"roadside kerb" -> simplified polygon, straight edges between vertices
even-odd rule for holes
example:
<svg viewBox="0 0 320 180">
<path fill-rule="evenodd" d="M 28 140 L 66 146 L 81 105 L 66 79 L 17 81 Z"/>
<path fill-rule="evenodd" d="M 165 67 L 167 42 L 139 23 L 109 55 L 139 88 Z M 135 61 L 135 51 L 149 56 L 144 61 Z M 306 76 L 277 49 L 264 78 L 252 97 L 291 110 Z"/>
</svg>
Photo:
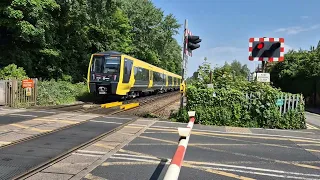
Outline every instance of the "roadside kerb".
<svg viewBox="0 0 320 180">
<path fill-rule="evenodd" d="M 182 164 L 189 140 L 191 132 L 192 129 L 194 124 L 195 118 L 195 111 L 190 111 L 188 112 L 189 118 L 189 122 L 187 126 L 187 128 L 178 128 L 179 135 L 180 137 L 178 147 L 174 155 L 167 171 L 165 175 L 164 180 L 176 180 L 178 179 Z"/>
</svg>

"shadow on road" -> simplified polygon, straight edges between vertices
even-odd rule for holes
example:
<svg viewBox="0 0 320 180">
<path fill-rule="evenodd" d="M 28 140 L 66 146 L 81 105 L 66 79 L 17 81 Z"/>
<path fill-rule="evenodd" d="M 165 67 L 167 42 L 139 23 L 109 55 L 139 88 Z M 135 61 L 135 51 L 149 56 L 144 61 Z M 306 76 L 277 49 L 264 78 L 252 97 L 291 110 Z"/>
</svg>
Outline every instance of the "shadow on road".
<svg viewBox="0 0 320 180">
<path fill-rule="evenodd" d="M 320 109 L 318 106 L 317 108 L 313 107 L 307 107 L 306 106 L 305 111 L 312 113 L 319 114 L 320 116 Z"/>
<path fill-rule="evenodd" d="M 168 160 L 166 159 L 161 159 L 161 160 L 157 167 L 150 178 L 150 180 L 158 180 L 159 177 L 165 165 Z"/>
</svg>

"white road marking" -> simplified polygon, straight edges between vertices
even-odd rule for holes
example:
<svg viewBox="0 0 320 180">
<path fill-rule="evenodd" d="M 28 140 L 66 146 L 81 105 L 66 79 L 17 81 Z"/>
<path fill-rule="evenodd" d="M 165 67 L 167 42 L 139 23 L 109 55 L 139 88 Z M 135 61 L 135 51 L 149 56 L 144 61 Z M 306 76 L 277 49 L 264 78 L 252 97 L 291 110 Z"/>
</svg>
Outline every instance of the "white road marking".
<svg viewBox="0 0 320 180">
<path fill-rule="evenodd" d="M 312 178 L 301 177 L 286 175 L 281 175 L 265 173 L 249 171 L 246 171 L 234 169 L 220 168 L 204 167 L 200 167 L 199 168 L 208 169 L 219 170 L 223 171 L 238 172 L 242 173 L 253 174 L 265 176 L 277 177 L 284 178 L 300 179 L 305 180 L 317 180 Z M 197 167 L 195 167 L 197 168 L 199 167 Z"/>
<path fill-rule="evenodd" d="M 37 117 L 39 116 L 31 115 L 21 114 L 17 114 L 11 113 L 13 114 L 9 114 L 7 115 L 19 116 L 32 117 Z"/>
<path fill-rule="evenodd" d="M 117 154 L 119 153 L 115 154 L 114 153 L 113 157 L 116 156 L 125 156 L 132 157 L 145 158 L 158 160 L 162 160 L 160 159 L 155 157 L 149 156 L 138 155 L 124 154 Z"/>
<path fill-rule="evenodd" d="M 146 162 L 155 162 L 159 163 L 160 161 L 159 159 L 158 161 L 143 159 L 132 158 L 118 157 L 113 157 L 113 156 L 109 158 L 114 159 L 129 160 L 135 161 Z M 169 159 L 166 163 L 166 164 L 170 164 L 170 163 Z"/>
<path fill-rule="evenodd" d="M 46 113 L 51 114 L 56 114 L 56 112 L 44 111 L 39 110 L 35 111 L 31 111 L 34 112 Z"/>
<path fill-rule="evenodd" d="M 86 156 L 93 157 L 100 157 L 103 155 L 93 155 L 89 154 L 75 153 L 71 153 L 74 155 Z"/>
<path fill-rule="evenodd" d="M 109 124 L 107 123 L 114 124 L 122 124 L 124 123 L 115 122 L 105 121 L 91 120 L 89 121 L 93 122 L 104 123 L 105 123 Z"/>
<path fill-rule="evenodd" d="M 192 132 L 193 131 L 208 132 L 209 132 L 225 134 L 234 134 L 249 135 L 253 137 L 256 136 L 265 136 L 274 137 L 291 138 L 307 140 L 319 141 L 319 139 L 308 138 L 295 136 L 289 136 L 277 135 L 267 134 L 247 133 L 236 133 L 230 132 L 216 131 L 208 130 L 204 130 L 193 128 Z M 172 129 L 176 129 L 179 127 L 170 128 L 172 127 L 158 126 L 153 126 L 150 128 L 155 128 Z M 313 134 L 315 133 L 309 132 Z"/>
<path fill-rule="evenodd" d="M 307 176 L 320 177 L 320 175 L 314 174 L 308 174 L 293 172 L 288 172 L 280 170 L 276 170 L 268 169 L 259 168 L 244 166 L 230 165 L 226 164 L 210 163 L 189 161 L 184 161 L 187 163 L 194 165 L 202 165 L 217 166 L 233 168 L 243 169 L 250 170 L 260 171 L 276 173 L 285 174 L 298 175 Z"/>
</svg>

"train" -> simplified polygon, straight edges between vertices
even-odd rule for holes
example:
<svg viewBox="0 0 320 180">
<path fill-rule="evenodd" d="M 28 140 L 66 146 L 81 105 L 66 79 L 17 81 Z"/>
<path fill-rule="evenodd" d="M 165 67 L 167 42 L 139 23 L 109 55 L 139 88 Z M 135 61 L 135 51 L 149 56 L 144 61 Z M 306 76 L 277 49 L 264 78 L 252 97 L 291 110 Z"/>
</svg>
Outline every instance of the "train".
<svg viewBox="0 0 320 180">
<path fill-rule="evenodd" d="M 87 81 L 89 92 L 99 96 L 103 96 L 127 98 L 133 98 L 149 94 L 160 93 L 171 91 L 176 91 L 180 89 L 180 85 L 182 82 L 182 77 L 174 73 L 165 70 L 161 68 L 117 51 L 109 51 L 105 52 L 97 53 L 91 55 L 88 70 Z"/>
</svg>

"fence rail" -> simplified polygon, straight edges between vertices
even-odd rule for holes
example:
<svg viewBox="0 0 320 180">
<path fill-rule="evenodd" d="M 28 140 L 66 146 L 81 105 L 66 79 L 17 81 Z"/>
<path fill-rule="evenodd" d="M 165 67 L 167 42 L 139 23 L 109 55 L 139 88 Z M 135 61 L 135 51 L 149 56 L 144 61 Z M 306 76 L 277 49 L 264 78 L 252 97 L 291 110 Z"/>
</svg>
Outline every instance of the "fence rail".
<svg viewBox="0 0 320 180">
<path fill-rule="evenodd" d="M 305 103 L 304 100 L 303 96 L 300 94 L 289 94 L 283 93 L 277 97 L 279 102 L 278 106 L 280 111 L 281 115 L 284 114 L 290 110 L 294 110 L 299 108 L 299 104 L 300 105 Z M 247 99 L 251 102 L 257 99 L 261 99 L 262 97 L 261 93 L 246 93 L 245 95 Z"/>
<path fill-rule="evenodd" d="M 37 91 L 38 91 L 37 87 L 37 83 L 38 83 L 37 79 L 32 79 L 34 83 L 34 87 L 32 89 L 31 87 L 31 92 L 29 91 L 30 89 L 24 88 L 22 86 L 22 81 L 16 80 L 0 80 L 0 105 L 3 105 L 11 107 L 25 107 L 32 106 L 36 105 L 37 97 Z"/>
</svg>

